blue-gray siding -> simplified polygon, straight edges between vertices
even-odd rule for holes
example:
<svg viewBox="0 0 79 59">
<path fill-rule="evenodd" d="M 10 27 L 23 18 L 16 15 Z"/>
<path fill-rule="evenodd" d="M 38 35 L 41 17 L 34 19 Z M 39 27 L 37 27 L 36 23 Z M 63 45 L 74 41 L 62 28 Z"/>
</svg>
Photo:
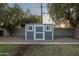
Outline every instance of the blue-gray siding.
<svg viewBox="0 0 79 59">
<path fill-rule="evenodd" d="M 50 32 L 45 32 L 45 40 L 52 40 L 52 31 Z M 27 39 L 30 40 L 34 40 L 34 32 L 27 32 Z M 37 33 L 36 36 L 36 38 L 42 38 L 43 36 L 43 34 L 41 33 Z"/>
<path fill-rule="evenodd" d="M 36 38 L 40 38 L 38 39 L 43 38 L 43 33 L 36 33 Z"/>
<path fill-rule="evenodd" d="M 52 31 L 48 32 L 45 32 L 45 40 L 52 40 Z"/>
<path fill-rule="evenodd" d="M 43 39 L 43 32 L 44 32 L 44 40 L 52 40 L 52 31 L 46 31 L 46 29 L 45 28 L 47 27 L 44 25 L 44 31 L 43 31 L 43 27 L 40 27 L 40 26 L 36 26 L 36 33 L 35 36 L 36 36 L 36 39 Z M 27 31 L 26 33 L 27 33 L 27 40 L 34 40 L 34 26 L 33 26 L 33 31 Z M 40 31 L 41 33 L 39 33 Z M 44 31 L 45 31 L 45 32 Z"/>
<path fill-rule="evenodd" d="M 31 40 L 29 39 L 33 40 L 34 38 L 34 32 L 27 32 L 27 39 L 28 39 Z"/>
</svg>

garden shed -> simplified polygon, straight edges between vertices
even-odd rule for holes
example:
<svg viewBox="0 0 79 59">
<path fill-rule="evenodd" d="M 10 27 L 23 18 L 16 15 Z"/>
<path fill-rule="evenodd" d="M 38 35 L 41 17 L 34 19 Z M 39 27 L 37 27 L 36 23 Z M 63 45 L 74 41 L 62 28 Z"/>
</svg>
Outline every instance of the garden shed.
<svg viewBox="0 0 79 59">
<path fill-rule="evenodd" d="M 53 34 L 54 29 L 52 24 L 25 24 L 25 40 L 53 40 L 54 35 Z"/>
</svg>

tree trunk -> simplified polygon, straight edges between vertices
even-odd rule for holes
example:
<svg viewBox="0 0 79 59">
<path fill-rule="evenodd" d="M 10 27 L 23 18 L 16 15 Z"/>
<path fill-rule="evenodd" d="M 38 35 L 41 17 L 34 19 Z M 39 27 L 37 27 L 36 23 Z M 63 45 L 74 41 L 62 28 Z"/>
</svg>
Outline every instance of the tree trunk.
<svg viewBox="0 0 79 59">
<path fill-rule="evenodd" d="M 79 40 L 79 21 L 78 23 L 75 30 L 75 36 L 74 34 L 75 38 L 78 38 Z"/>
</svg>

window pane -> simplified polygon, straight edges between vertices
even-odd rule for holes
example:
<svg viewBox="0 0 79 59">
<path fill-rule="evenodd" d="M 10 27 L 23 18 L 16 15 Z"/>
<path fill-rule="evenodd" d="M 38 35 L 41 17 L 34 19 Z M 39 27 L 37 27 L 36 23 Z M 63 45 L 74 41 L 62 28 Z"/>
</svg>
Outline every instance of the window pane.
<svg viewBox="0 0 79 59">
<path fill-rule="evenodd" d="M 50 26 L 47 26 L 47 30 L 50 30 Z"/>
<path fill-rule="evenodd" d="M 36 32 L 43 32 L 43 27 L 38 27 L 40 26 L 36 27 Z"/>
<path fill-rule="evenodd" d="M 29 30 L 32 30 L 32 26 L 31 27 L 30 25 Z"/>
<path fill-rule="evenodd" d="M 28 31 L 32 31 L 33 30 L 33 26 L 29 25 L 28 27 Z"/>
</svg>

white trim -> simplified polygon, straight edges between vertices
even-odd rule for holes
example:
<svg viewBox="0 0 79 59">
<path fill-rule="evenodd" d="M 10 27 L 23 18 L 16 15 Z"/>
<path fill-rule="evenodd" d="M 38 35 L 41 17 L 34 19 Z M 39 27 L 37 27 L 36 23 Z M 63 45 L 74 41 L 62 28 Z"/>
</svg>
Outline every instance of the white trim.
<svg viewBox="0 0 79 59">
<path fill-rule="evenodd" d="M 35 25 L 33 26 L 34 30 L 34 41 L 35 39 Z"/>
<path fill-rule="evenodd" d="M 55 26 L 51 25 L 52 33 L 52 40 L 54 40 L 54 27 Z"/>
<path fill-rule="evenodd" d="M 26 31 L 27 28 L 25 23 L 25 40 L 27 40 L 27 29 Z"/>
<path fill-rule="evenodd" d="M 43 25 L 43 29 L 44 27 L 43 31 L 44 41 L 45 39 L 45 25 Z"/>
<path fill-rule="evenodd" d="M 41 40 L 45 40 L 44 37 L 45 37 L 44 34 L 44 25 L 35 25 L 34 28 L 34 40 Z M 36 27 L 39 26 L 37 27 L 42 26 L 43 28 L 43 32 L 36 32 Z M 40 38 L 38 39 L 36 37 L 36 33 L 43 33 L 43 38 L 41 39 Z"/>
<path fill-rule="evenodd" d="M 27 34 L 28 30 L 27 32 L 27 26 L 29 25 L 25 24 L 25 40 L 29 40 L 27 38 Z"/>
<path fill-rule="evenodd" d="M 35 32 L 38 33 L 44 33 L 42 32 Z"/>
</svg>

